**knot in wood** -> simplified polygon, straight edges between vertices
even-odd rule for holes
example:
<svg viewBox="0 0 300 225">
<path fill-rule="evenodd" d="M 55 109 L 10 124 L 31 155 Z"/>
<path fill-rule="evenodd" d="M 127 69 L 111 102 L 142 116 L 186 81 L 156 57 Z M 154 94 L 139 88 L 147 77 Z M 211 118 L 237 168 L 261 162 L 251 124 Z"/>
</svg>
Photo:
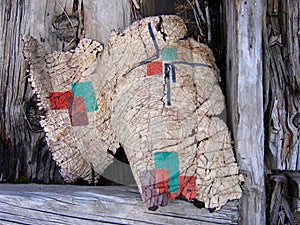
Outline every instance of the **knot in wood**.
<svg viewBox="0 0 300 225">
<path fill-rule="evenodd" d="M 29 128 L 34 132 L 38 132 L 42 131 L 42 127 L 41 127 L 39 122 L 42 114 L 42 111 L 39 110 L 37 104 L 37 98 L 35 94 L 34 96 L 26 101 L 25 101 L 23 109 L 25 118 L 28 123 Z"/>
<path fill-rule="evenodd" d="M 77 40 L 77 36 L 79 24 L 79 18 L 76 16 L 69 16 L 65 14 L 63 14 L 58 16 L 54 19 L 54 20 L 52 24 L 54 28 L 58 39 L 62 41 L 66 41 L 68 42 L 75 41 Z"/>
<path fill-rule="evenodd" d="M 300 113 L 297 113 L 294 117 L 292 121 L 294 126 L 299 129 L 300 121 Z"/>
</svg>

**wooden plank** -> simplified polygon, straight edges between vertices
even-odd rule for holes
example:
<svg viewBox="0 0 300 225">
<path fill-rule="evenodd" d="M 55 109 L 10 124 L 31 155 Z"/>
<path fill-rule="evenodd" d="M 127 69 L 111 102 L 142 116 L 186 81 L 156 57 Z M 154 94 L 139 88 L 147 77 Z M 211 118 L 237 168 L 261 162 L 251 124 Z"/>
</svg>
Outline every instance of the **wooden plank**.
<svg viewBox="0 0 300 225">
<path fill-rule="evenodd" d="M 145 206 L 140 197 L 137 187 L 121 186 L 106 187 L 92 186 L 52 185 L 39 185 L 35 184 L 21 185 L 2 184 L 0 187 L 0 224 L 94 224 L 194 224 L 201 224 L 205 225 L 220 224 L 238 224 L 237 201 L 232 201 L 226 204 L 221 210 L 211 213 L 206 209 L 200 209 L 195 207 L 192 203 L 181 200 L 176 200 L 172 202 L 165 208 L 161 207 L 156 211 L 148 211 Z"/>
<path fill-rule="evenodd" d="M 155 15 L 156 1 L 157 0 L 142 0 L 140 4 L 141 4 L 141 12 L 144 17 L 150 16 L 154 16 Z"/>
<path fill-rule="evenodd" d="M 290 189 L 289 192 L 291 193 L 292 203 L 292 207 L 295 212 L 300 212 L 300 173 L 294 172 L 289 172 L 287 175 L 291 184 L 292 184 Z"/>
<path fill-rule="evenodd" d="M 0 109 L 0 116 L 1 120 L 0 127 L 0 181 L 13 181 L 21 177 L 26 175 L 34 180 L 47 183 L 52 182 L 58 182 L 62 180 L 54 161 L 51 159 L 51 155 L 43 139 L 44 134 L 41 130 L 38 120 L 39 114 L 36 104 L 36 99 L 33 95 L 31 89 L 26 81 L 26 71 L 25 64 L 23 60 L 21 45 L 21 36 L 30 30 L 35 31 L 31 34 L 39 34 L 40 40 L 45 40 L 45 34 L 49 27 L 42 29 L 39 23 L 43 23 L 40 16 L 37 12 L 47 13 L 45 1 L 40 1 L 39 4 L 33 3 L 31 5 L 29 0 L 12 2 L 4 0 L 0 2 L 0 25 L 2 29 L 0 41 Z M 49 21 L 52 14 L 48 16 L 44 15 Z M 38 11 L 37 7 L 45 7 Z M 33 25 L 29 26 L 32 21 L 35 21 Z"/>
<path fill-rule="evenodd" d="M 140 1 L 141 7 L 141 13 L 143 17 L 153 16 L 158 15 L 174 15 L 175 13 L 175 0 L 142 0 Z"/>
<path fill-rule="evenodd" d="M 268 168 L 270 170 L 290 170 L 299 171 L 300 167 L 300 159 L 299 155 L 300 143 L 299 135 L 300 107 L 300 98 L 299 89 L 300 83 L 299 40 L 299 23 L 300 5 L 299 1 L 289 0 L 291 1 L 279 1 L 269 0 L 268 3 L 264 32 L 265 59 L 265 77 L 264 81 L 265 89 L 265 116 L 267 140 L 266 145 Z"/>
<path fill-rule="evenodd" d="M 243 188 L 243 195 L 240 201 L 240 211 L 241 219 L 240 224 L 265 224 L 265 200 L 264 169 L 264 137 L 263 104 L 263 97 L 262 66 L 263 62 L 262 55 L 262 33 L 263 1 L 247 1 L 243 0 L 237 1 L 225 0 L 224 4 L 226 12 L 227 44 L 227 96 L 228 118 L 233 134 L 237 159 L 239 164 L 240 170 L 244 175 L 245 181 Z"/>
<path fill-rule="evenodd" d="M 128 0 L 100 0 L 96 1 L 90 0 L 86 0 L 88 1 L 83 1 L 84 21 L 84 32 L 86 38 L 90 38 L 96 40 L 101 43 L 106 44 L 109 40 L 112 29 L 118 32 L 125 30 L 123 29 L 128 26 L 131 22 L 130 11 Z"/>
</svg>

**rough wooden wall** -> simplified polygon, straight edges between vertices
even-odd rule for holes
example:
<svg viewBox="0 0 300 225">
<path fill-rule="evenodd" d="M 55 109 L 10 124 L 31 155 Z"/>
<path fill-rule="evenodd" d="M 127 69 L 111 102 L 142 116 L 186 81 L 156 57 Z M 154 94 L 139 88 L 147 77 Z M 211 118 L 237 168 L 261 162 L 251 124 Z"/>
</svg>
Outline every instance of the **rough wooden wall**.
<svg viewBox="0 0 300 225">
<path fill-rule="evenodd" d="M 251 1 L 242 0 L 238 1 L 226 0 L 224 2 L 226 17 L 227 43 L 227 99 L 228 119 L 233 135 L 236 155 L 239 165 L 240 171 L 244 174 L 245 180 L 243 187 L 243 195 L 240 201 L 240 224 L 250 225 L 265 224 L 265 196 L 264 173 L 264 132 L 263 109 L 263 66 L 262 35 L 263 1 L 259 0 Z"/>
<path fill-rule="evenodd" d="M 141 7 L 141 11 L 142 15 L 146 17 L 146 16 L 163 15 L 175 14 L 175 0 L 140 0 Z"/>
<path fill-rule="evenodd" d="M 264 107 L 265 112 L 266 140 L 266 165 L 269 170 L 300 170 L 300 158 L 299 154 L 300 144 L 299 132 L 300 124 L 300 73 L 299 50 L 300 2 L 296 0 L 291 0 L 285 1 L 281 0 L 277 1 L 273 0 L 269 0 L 267 5 L 266 18 L 264 25 L 265 64 L 264 89 L 265 104 Z"/>
<path fill-rule="evenodd" d="M 113 29 L 117 31 L 123 31 L 124 28 L 129 25 L 131 21 L 129 8 L 128 4 L 129 0 L 96 0 L 98 1 L 92 0 L 84 0 L 83 4 L 84 14 L 84 30 L 86 38 L 90 38 L 96 40 L 101 43 L 105 43 L 109 40 L 110 34 Z"/>
<path fill-rule="evenodd" d="M 26 31 L 29 32 L 35 28 L 38 35 L 41 24 L 38 24 L 39 15 L 35 13 L 35 23 L 32 22 L 34 13 L 32 6 L 29 1 L 5 1 L 0 2 L 0 25 L 2 29 L 0 43 L 0 53 L 1 57 L 0 66 L 0 109 L 1 124 L 0 153 L 0 167 L 1 181 L 12 181 L 17 179 L 22 176 L 45 183 L 54 181 L 58 182 L 60 181 L 55 164 L 51 159 L 50 154 L 43 140 L 43 134 L 36 119 L 38 112 L 32 92 L 26 80 L 26 70 L 21 51 L 21 37 Z M 45 33 L 40 33 L 40 37 L 45 37 Z M 42 3 L 37 6 L 43 7 Z M 39 10 L 45 13 L 45 10 Z"/>
</svg>

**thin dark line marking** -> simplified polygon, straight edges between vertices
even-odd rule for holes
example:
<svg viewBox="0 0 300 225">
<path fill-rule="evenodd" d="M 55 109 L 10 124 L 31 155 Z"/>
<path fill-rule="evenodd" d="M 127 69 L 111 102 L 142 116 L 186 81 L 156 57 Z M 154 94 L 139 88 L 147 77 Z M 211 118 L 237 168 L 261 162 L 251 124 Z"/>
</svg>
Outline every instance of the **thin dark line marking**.
<svg viewBox="0 0 300 225">
<path fill-rule="evenodd" d="M 148 23 L 148 30 L 152 40 L 152 42 L 154 46 L 156 51 L 156 55 L 155 56 L 148 59 L 142 61 L 138 63 L 139 64 L 130 69 L 124 74 L 123 73 L 123 77 L 124 77 L 129 73 L 135 69 L 141 66 L 158 59 L 159 57 L 159 47 L 154 34 L 153 31 L 151 24 L 152 23 Z"/>
<path fill-rule="evenodd" d="M 206 64 L 198 63 L 187 62 L 179 61 L 174 61 L 176 62 L 172 62 L 171 65 L 181 64 L 182 65 L 188 65 L 194 67 L 200 66 L 202 67 L 206 67 L 211 69 L 213 67 L 211 66 Z"/>
<path fill-rule="evenodd" d="M 167 88 L 167 105 L 170 106 L 171 106 L 171 92 L 170 77 L 170 66 L 172 65 L 165 63 L 164 67 L 165 71 L 165 77 Z"/>
<path fill-rule="evenodd" d="M 173 83 L 176 83 L 176 72 L 174 64 L 171 64 L 172 78 Z"/>
</svg>

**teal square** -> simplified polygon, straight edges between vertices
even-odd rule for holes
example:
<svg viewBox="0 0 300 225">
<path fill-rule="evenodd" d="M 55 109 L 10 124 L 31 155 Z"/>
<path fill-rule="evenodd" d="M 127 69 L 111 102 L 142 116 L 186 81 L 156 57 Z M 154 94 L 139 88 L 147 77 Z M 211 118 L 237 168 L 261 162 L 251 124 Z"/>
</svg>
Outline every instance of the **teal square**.
<svg viewBox="0 0 300 225">
<path fill-rule="evenodd" d="M 83 97 L 87 112 L 92 112 L 98 110 L 98 106 L 95 93 L 94 90 L 93 85 L 91 81 L 86 81 L 88 82 L 82 82 L 72 83 L 72 90 L 74 94 L 75 97 Z"/>
<path fill-rule="evenodd" d="M 169 191 L 173 193 L 174 193 L 178 192 L 180 183 L 179 178 L 179 161 L 178 154 L 175 152 L 155 152 L 154 155 L 154 159 L 155 169 L 168 169 L 170 177 L 168 178 L 170 179 L 169 184 Z"/>
<path fill-rule="evenodd" d="M 162 51 L 161 56 L 162 60 L 167 61 L 177 60 L 178 59 L 178 55 L 177 50 L 176 48 L 166 48 L 162 49 Z"/>
</svg>

